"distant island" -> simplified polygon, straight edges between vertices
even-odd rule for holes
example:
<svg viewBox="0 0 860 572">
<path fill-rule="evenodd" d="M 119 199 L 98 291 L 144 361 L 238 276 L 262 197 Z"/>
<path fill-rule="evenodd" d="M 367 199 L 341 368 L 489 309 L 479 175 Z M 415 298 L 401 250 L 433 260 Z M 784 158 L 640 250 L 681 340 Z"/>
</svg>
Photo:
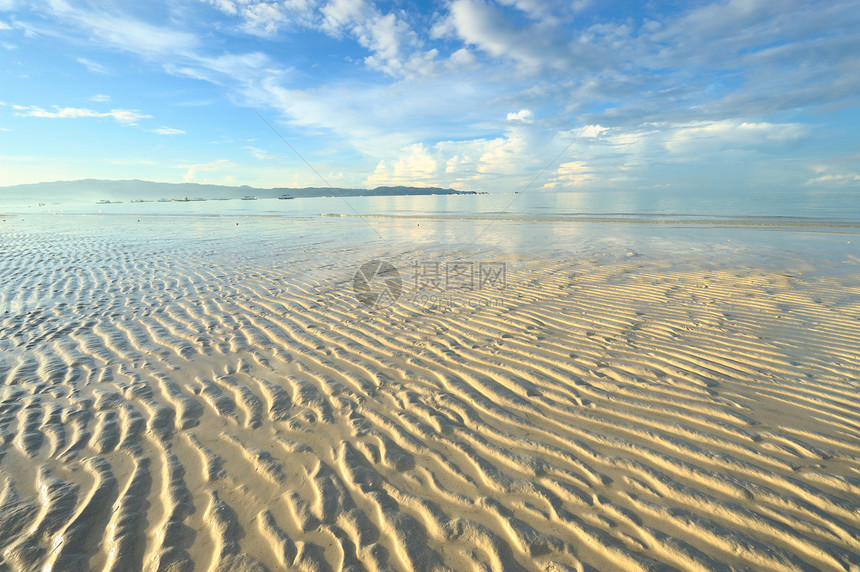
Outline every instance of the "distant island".
<svg viewBox="0 0 860 572">
<path fill-rule="evenodd" d="M 292 188 L 283 187 L 266 188 L 188 183 L 167 183 L 136 180 L 105 180 L 87 179 L 85 180 L 49 182 L 0 187 L 0 198 L 30 198 L 40 201 L 60 199 L 70 200 L 90 200 L 107 202 L 131 200 L 135 201 L 180 200 L 191 198 L 196 200 L 217 199 L 239 199 L 244 197 L 273 198 L 288 196 L 295 198 L 334 196 L 354 197 L 361 196 L 470 195 L 477 192 L 432 187 L 388 186 L 365 189 L 318 187 Z"/>
</svg>

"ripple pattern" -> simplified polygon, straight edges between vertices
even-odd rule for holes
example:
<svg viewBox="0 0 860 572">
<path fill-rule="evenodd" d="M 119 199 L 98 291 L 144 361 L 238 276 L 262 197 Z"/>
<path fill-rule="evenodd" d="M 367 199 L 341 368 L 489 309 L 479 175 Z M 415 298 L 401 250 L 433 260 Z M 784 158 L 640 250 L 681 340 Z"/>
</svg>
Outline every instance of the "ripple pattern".
<svg viewBox="0 0 860 572">
<path fill-rule="evenodd" d="M 249 246 L 256 256 L 225 255 L 230 237 L 205 239 L 180 231 L 159 241 L 108 233 L 4 232 L 0 265 L 0 570 L 661 570 L 860 570 L 860 350 L 860 286 L 853 276 L 808 277 L 754 269 L 727 269 L 640 257 L 604 262 L 597 258 L 509 261 L 506 289 L 471 293 L 478 304 L 429 308 L 405 297 L 390 309 L 373 311 L 357 303 L 350 288 L 352 273 L 367 257 L 357 248 L 335 251 L 331 245 L 285 248 L 270 241 Z M 401 268 L 435 253 L 406 251 L 388 255 Z"/>
</svg>

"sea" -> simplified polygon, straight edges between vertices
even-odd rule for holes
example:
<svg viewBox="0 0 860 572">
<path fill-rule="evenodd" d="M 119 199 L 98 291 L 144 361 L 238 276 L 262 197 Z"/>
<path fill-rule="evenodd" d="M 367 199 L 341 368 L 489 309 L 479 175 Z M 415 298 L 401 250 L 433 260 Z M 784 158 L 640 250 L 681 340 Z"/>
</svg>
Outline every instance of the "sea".
<svg viewBox="0 0 860 572">
<path fill-rule="evenodd" d="M 801 260 L 805 267 L 843 273 L 860 272 L 860 188 L 812 189 L 790 191 L 734 189 L 711 191 L 658 189 L 625 191 L 541 192 L 453 195 L 366 197 L 325 197 L 284 199 L 120 202 L 100 204 L 91 199 L 37 202 L 38 198 L 0 199 L 0 235 L 20 229 L 62 232 L 72 235 L 117 232 L 160 240 L 179 235 L 212 241 L 214 246 L 246 257 L 274 244 L 352 249 L 365 247 L 378 254 L 425 247 L 492 250 L 498 256 L 603 256 L 612 259 L 635 256 L 656 256 L 690 260 L 698 257 L 747 266 L 796 267 Z"/>
</svg>

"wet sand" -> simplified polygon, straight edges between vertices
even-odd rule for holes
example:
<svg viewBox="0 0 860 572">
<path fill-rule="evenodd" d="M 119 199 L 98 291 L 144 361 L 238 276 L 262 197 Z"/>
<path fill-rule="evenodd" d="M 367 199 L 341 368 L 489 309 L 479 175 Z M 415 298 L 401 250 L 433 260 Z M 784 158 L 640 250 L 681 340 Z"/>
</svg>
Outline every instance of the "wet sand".
<svg viewBox="0 0 860 572">
<path fill-rule="evenodd" d="M 488 250 L 369 246 L 266 235 L 237 249 L 226 222 L 217 219 L 170 227 L 105 229 L 104 220 L 99 231 L 0 226 L 0 568 L 74 570 L 691 570 L 860 570 L 860 348 L 860 281 L 854 273 L 807 273 L 814 260 L 781 270 L 624 251 L 541 258 L 505 253 L 505 288 L 449 292 L 440 298 L 416 297 L 409 268 L 417 260 L 487 260 L 501 256 Z M 397 305 L 372 311 L 357 301 L 352 288 L 355 269 L 378 256 L 401 268 L 405 288 Z"/>
</svg>

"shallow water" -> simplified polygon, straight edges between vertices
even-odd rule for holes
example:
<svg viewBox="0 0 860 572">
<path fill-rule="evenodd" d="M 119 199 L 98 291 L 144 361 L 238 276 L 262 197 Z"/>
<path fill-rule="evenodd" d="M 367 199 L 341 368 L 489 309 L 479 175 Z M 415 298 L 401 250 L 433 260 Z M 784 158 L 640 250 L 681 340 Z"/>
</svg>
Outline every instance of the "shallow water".
<svg viewBox="0 0 860 572">
<path fill-rule="evenodd" d="M 321 213 L 450 216 L 497 216 L 513 218 L 547 218 L 554 219 L 603 217 L 650 220 L 656 217 L 668 220 L 682 218 L 717 222 L 721 219 L 744 220 L 753 225 L 760 220 L 792 220 L 796 222 L 845 223 L 860 223 L 860 193 L 855 189 L 815 190 L 788 192 L 744 189 L 705 194 L 690 190 L 662 190 L 563 192 L 528 192 L 517 194 L 459 195 L 380 197 L 338 197 L 299 198 L 291 200 L 265 199 L 250 201 L 236 199 L 183 202 L 128 202 L 100 205 L 91 200 L 64 200 L 44 201 L 45 207 L 36 206 L 39 197 L 13 198 L 0 196 L 0 212 L 45 212 L 128 214 L 249 214 L 279 216 L 316 216 Z"/>
<path fill-rule="evenodd" d="M 511 253 L 528 252 L 538 255 L 623 250 L 678 250 L 676 254 L 738 252 L 761 262 L 797 258 L 819 259 L 852 265 L 860 255 L 860 193 L 850 190 L 779 193 L 771 191 L 734 191 L 708 195 L 691 192 L 657 190 L 629 192 L 587 192 L 487 195 L 378 197 L 327 197 L 300 199 L 218 200 L 195 202 L 153 202 L 98 205 L 91 201 L 54 201 L 38 207 L 30 200 L 0 198 L 0 232 L 24 226 L 70 229 L 78 225 L 87 232 L 102 219 L 59 216 L 78 214 L 125 215 L 118 221 L 129 229 L 142 228 L 170 233 L 171 224 L 219 233 L 232 225 L 227 235 L 244 242 L 255 240 L 251 233 L 288 240 L 343 241 L 358 245 L 382 240 L 396 249 L 410 243 L 445 245 L 480 245 Z M 20 215 L 49 215 L 60 218 L 27 218 L 31 222 L 21 221 Z"/>
</svg>

